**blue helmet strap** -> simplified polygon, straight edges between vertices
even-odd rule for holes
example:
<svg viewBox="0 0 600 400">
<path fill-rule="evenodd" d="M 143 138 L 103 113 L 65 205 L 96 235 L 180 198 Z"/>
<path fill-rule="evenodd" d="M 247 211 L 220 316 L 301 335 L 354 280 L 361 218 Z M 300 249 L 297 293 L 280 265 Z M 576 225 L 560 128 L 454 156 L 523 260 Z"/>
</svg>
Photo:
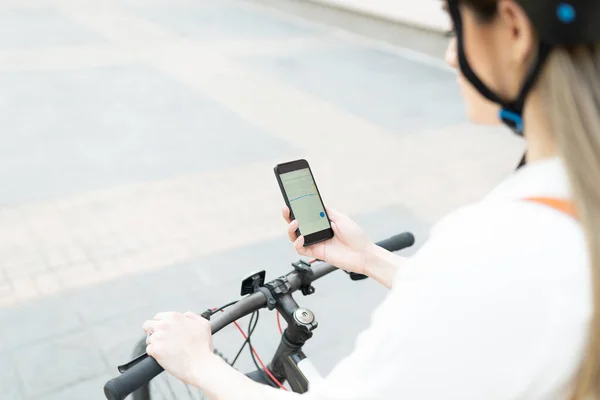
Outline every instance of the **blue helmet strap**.
<svg viewBox="0 0 600 400">
<path fill-rule="evenodd" d="M 456 33 L 459 65 L 462 73 L 465 77 L 478 91 L 483 96 L 487 99 L 501 106 L 502 108 L 499 116 L 503 123 L 518 135 L 523 136 L 524 127 L 522 115 L 526 98 L 533 87 L 551 50 L 551 46 L 541 42 L 538 47 L 537 59 L 528 74 L 526 78 L 519 94 L 515 100 L 509 101 L 502 99 L 483 83 L 471 68 L 467 59 L 464 47 L 462 19 L 461 17 L 458 0 L 447 0 L 448 4 L 448 8 L 453 22 Z"/>
</svg>

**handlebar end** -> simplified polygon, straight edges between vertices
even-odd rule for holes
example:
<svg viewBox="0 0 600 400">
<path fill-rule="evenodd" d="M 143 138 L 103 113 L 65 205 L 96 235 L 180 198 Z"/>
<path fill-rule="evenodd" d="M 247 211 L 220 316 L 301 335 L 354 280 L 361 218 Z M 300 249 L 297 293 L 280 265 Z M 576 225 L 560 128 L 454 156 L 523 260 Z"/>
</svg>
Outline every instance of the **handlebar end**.
<svg viewBox="0 0 600 400">
<path fill-rule="evenodd" d="M 105 396 L 109 400 L 124 400 L 127 396 L 146 384 L 152 379 L 164 371 L 164 369 L 151 357 L 147 357 L 120 375 L 110 380 L 105 384 L 104 389 Z"/>
<path fill-rule="evenodd" d="M 117 378 L 115 378 L 110 380 L 105 384 L 104 389 L 104 393 L 107 399 L 108 400 L 124 400 L 127 395 L 127 394 L 123 396 L 123 395 L 120 389 L 120 385 L 118 383 Z"/>
</svg>

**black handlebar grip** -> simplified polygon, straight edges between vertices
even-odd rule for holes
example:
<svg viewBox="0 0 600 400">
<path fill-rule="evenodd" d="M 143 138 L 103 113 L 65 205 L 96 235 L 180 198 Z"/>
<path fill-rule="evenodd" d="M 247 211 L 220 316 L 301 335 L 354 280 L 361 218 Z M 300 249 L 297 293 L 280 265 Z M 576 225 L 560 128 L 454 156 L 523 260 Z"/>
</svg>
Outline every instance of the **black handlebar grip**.
<svg viewBox="0 0 600 400">
<path fill-rule="evenodd" d="M 148 356 L 133 367 L 125 372 L 121 375 L 107 382 L 104 387 L 104 391 L 105 395 L 108 400 L 124 400 L 127 396 L 135 391 L 164 371 L 164 369 L 153 358 Z"/>
<path fill-rule="evenodd" d="M 399 234 L 375 243 L 380 247 L 392 252 L 401 250 L 405 248 L 410 247 L 415 243 L 415 239 L 412 233 L 408 232 L 403 233 Z"/>
</svg>

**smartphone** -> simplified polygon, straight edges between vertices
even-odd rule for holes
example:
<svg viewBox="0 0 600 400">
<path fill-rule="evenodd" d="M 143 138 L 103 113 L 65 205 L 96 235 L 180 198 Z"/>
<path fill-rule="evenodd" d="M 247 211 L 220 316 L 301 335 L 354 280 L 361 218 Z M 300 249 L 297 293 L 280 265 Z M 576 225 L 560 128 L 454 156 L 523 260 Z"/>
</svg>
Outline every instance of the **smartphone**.
<svg viewBox="0 0 600 400">
<path fill-rule="evenodd" d="M 304 236 L 305 241 L 303 246 L 309 246 L 319 242 L 327 240 L 333 237 L 334 235 L 330 222 L 310 167 L 306 160 L 302 159 L 276 165 L 274 171 L 286 204 L 290 210 L 292 219 L 298 220 L 298 227 L 297 234 Z"/>
</svg>

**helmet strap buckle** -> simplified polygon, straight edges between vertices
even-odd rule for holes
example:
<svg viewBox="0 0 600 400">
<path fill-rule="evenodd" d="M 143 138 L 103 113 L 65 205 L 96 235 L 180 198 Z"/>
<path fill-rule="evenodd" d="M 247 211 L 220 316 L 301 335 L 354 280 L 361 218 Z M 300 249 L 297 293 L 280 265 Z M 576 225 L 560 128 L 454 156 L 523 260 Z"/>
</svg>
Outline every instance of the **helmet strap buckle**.
<svg viewBox="0 0 600 400">
<path fill-rule="evenodd" d="M 502 108 L 499 114 L 499 116 L 502 122 L 518 135 L 521 136 L 523 135 L 524 126 L 523 119 L 521 113 L 513 111 L 508 108 Z"/>
</svg>

